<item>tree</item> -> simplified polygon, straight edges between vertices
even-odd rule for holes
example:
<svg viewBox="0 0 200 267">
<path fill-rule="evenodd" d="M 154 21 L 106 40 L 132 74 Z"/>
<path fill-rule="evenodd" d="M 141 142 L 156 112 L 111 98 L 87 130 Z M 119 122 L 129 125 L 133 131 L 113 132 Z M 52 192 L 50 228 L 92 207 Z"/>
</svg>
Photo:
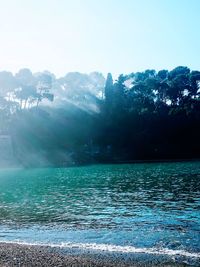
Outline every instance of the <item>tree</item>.
<svg viewBox="0 0 200 267">
<path fill-rule="evenodd" d="M 37 100 L 37 107 L 41 101 L 42 102 L 43 99 L 48 99 L 49 101 L 53 101 L 54 99 L 54 95 L 50 93 L 50 91 L 52 87 L 52 76 L 48 74 L 44 73 L 41 73 L 37 78 L 36 92 L 35 97 Z"/>
<path fill-rule="evenodd" d="M 15 77 L 18 82 L 21 86 L 35 86 L 36 84 L 36 80 L 32 73 L 29 69 L 25 68 L 24 69 L 20 69 L 16 74 Z"/>
<path fill-rule="evenodd" d="M 35 102 L 37 97 L 37 92 L 35 87 L 34 86 L 24 85 L 19 88 L 20 89 L 15 90 L 15 96 L 18 101 L 19 99 L 20 105 L 20 109 L 25 108 L 25 109 L 27 108 L 27 104 L 31 104 Z"/>
<path fill-rule="evenodd" d="M 199 97 L 200 83 L 200 71 L 192 71 L 189 76 L 190 82 L 190 87 L 188 88 L 189 94 L 190 97 L 193 98 L 197 98 Z"/>
<path fill-rule="evenodd" d="M 8 93 L 12 91 L 19 86 L 18 82 L 15 78 L 11 72 L 3 71 L 1 72 L 0 73 L 0 96 L 6 97 Z"/>
<path fill-rule="evenodd" d="M 168 77 L 168 83 L 169 87 L 167 91 L 167 94 L 173 105 L 179 104 L 180 101 L 181 103 L 184 94 L 184 90 L 189 90 L 190 87 L 189 80 L 190 69 L 186 67 L 180 66 L 176 68 L 169 72 Z"/>
<path fill-rule="evenodd" d="M 105 86 L 105 99 L 108 104 L 112 102 L 113 98 L 113 80 L 112 75 L 113 74 L 109 73 L 108 72 L 106 81 Z"/>
</svg>

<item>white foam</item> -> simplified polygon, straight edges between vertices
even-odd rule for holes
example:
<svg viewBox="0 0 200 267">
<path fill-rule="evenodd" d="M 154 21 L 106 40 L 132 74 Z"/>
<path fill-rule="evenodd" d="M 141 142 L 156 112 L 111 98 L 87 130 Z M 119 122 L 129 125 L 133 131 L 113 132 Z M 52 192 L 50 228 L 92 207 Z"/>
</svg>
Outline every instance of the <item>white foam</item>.
<svg viewBox="0 0 200 267">
<path fill-rule="evenodd" d="M 104 251 L 109 252 L 130 253 L 142 253 L 158 255 L 179 256 L 189 257 L 194 258 L 200 258 L 200 253 L 194 253 L 183 250 L 174 250 L 166 248 L 139 248 L 132 246 L 127 246 L 113 245 L 107 244 L 87 243 L 79 243 L 63 242 L 59 244 L 53 243 L 31 243 L 19 241 L 0 241 L 0 243 L 5 243 L 34 246 L 46 246 L 54 248 L 61 248 L 76 249 L 87 250 Z"/>
</svg>

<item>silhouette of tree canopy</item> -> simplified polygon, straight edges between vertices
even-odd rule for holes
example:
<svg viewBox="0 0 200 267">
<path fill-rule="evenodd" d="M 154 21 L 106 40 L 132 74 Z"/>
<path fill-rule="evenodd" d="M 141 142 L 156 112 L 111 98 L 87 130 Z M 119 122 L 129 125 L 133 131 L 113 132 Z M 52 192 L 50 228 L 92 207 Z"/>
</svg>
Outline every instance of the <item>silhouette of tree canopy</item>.
<svg viewBox="0 0 200 267">
<path fill-rule="evenodd" d="M 25 165 L 34 165 L 34 161 L 27 154 L 41 155 L 37 158 L 45 157 L 45 162 L 54 165 L 66 165 L 70 162 L 80 163 L 99 162 L 125 162 L 139 160 L 200 158 L 200 71 L 191 70 L 187 67 L 179 66 L 170 71 L 166 70 L 157 71 L 153 70 L 120 75 L 117 80 L 113 81 L 112 74 L 108 73 L 106 80 L 101 73 L 95 72 L 88 74 L 73 72 L 67 74 L 61 78 L 57 78 L 54 74 L 47 72 L 33 74 L 29 69 L 23 69 L 14 75 L 7 71 L 0 72 L 0 131 L 11 135 L 18 159 Z"/>
</svg>

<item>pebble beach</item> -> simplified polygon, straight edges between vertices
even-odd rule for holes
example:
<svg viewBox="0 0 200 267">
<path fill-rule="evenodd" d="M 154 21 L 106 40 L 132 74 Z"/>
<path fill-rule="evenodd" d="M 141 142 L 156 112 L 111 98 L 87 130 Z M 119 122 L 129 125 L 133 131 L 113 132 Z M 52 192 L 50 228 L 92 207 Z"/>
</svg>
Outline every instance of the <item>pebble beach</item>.
<svg viewBox="0 0 200 267">
<path fill-rule="evenodd" d="M 149 262 L 141 262 L 134 259 L 123 257 L 118 256 L 120 255 L 106 255 L 94 253 L 95 254 L 89 253 L 75 253 L 59 248 L 53 248 L 46 246 L 25 245 L 9 243 L 0 243 L 0 267 L 9 267 L 14 266 L 23 267 L 59 267 L 64 266 L 79 267 L 77 266 L 92 267 L 111 267 L 150 266 L 155 266 L 155 263 Z M 179 267 L 188 265 L 180 265 L 173 263 L 167 263 L 165 264 L 157 262 L 156 266 L 163 266 L 167 267 L 174 266 Z"/>
</svg>

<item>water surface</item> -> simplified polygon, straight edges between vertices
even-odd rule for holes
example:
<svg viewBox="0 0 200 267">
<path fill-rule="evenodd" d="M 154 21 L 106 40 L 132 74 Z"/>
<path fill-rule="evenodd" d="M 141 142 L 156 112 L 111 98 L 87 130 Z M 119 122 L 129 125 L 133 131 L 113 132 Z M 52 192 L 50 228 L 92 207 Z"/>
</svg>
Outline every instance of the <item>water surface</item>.
<svg viewBox="0 0 200 267">
<path fill-rule="evenodd" d="M 67 246 L 74 244 L 92 249 L 102 249 L 123 251 L 132 253 L 135 251 L 155 254 L 157 252 L 179 257 L 180 262 L 184 256 L 184 262 L 188 260 L 196 264 L 200 257 L 200 162 L 178 163 L 129 164 L 119 165 L 98 165 L 83 167 L 40 169 L 18 170 L 0 170 L 0 241 L 38 243 Z"/>
</svg>

